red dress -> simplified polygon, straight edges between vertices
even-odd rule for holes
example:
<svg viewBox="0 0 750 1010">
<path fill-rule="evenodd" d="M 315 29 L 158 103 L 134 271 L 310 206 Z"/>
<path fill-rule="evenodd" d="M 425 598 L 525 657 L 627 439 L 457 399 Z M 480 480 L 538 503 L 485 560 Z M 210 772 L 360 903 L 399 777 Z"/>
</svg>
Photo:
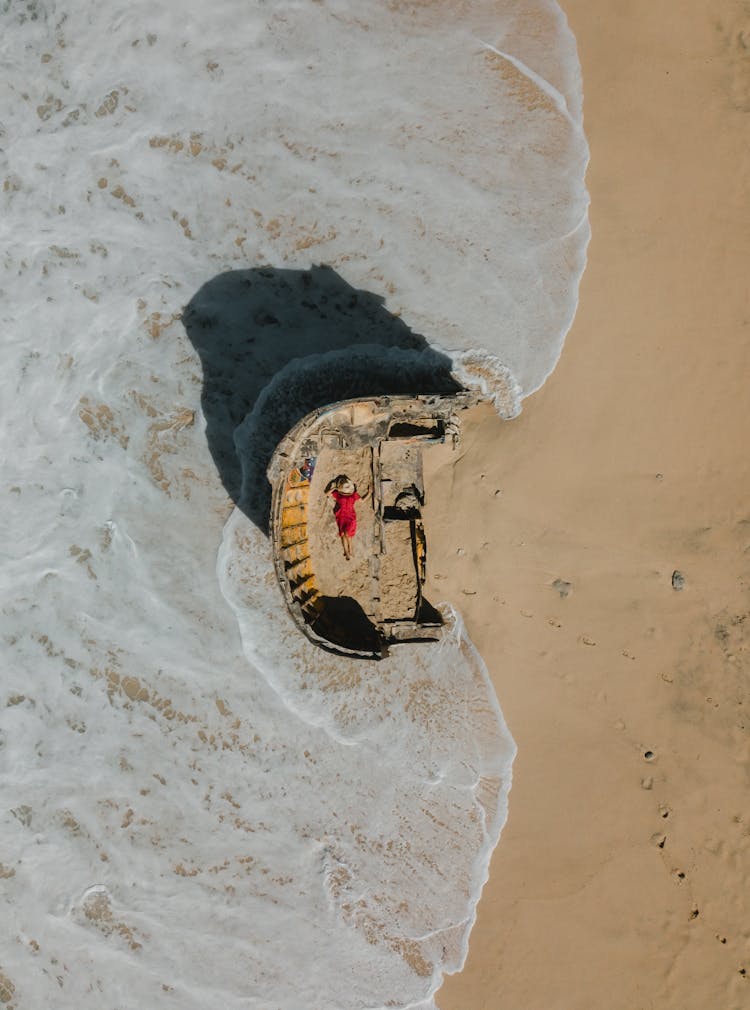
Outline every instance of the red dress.
<svg viewBox="0 0 750 1010">
<path fill-rule="evenodd" d="M 357 523 L 355 508 L 355 502 L 361 499 L 357 492 L 347 495 L 341 493 L 337 490 L 333 490 L 332 496 L 335 500 L 334 513 L 339 533 L 351 537 L 356 533 Z"/>
</svg>

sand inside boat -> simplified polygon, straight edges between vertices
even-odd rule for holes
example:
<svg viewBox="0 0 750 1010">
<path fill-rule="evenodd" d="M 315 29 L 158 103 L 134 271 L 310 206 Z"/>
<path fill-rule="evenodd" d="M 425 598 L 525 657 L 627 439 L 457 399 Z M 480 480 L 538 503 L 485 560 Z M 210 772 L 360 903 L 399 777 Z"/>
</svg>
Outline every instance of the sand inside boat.
<svg viewBox="0 0 750 1010">
<path fill-rule="evenodd" d="M 373 576 L 371 560 L 375 550 L 376 532 L 372 496 L 364 497 L 373 484 L 372 447 L 366 447 L 348 450 L 325 449 L 318 458 L 311 482 L 308 509 L 308 531 L 310 555 L 321 595 L 328 597 L 350 597 L 358 602 L 366 614 L 372 614 Z M 324 492 L 328 482 L 341 474 L 345 474 L 355 483 L 363 500 L 356 503 L 357 531 L 352 540 L 352 560 L 346 561 L 338 534 L 334 513 L 334 500 Z"/>
<path fill-rule="evenodd" d="M 321 595 L 327 598 L 348 598 L 356 602 L 373 623 L 415 619 L 420 599 L 420 588 L 413 542 L 412 525 L 408 518 L 390 520 L 381 525 L 376 522 L 375 506 L 372 490 L 375 484 L 372 446 L 356 449 L 325 449 L 319 457 L 311 482 L 308 509 L 308 530 L 310 555 Z M 356 485 L 362 500 L 356 503 L 357 531 L 352 540 L 352 559 L 345 559 L 334 516 L 334 501 L 325 491 L 328 481 L 345 473 Z M 384 442 L 381 447 L 381 470 L 383 474 L 394 473 L 397 461 L 407 455 L 412 463 L 418 457 L 421 471 L 421 449 Z M 385 476 L 382 494 L 386 510 L 394 504 L 396 494 Z"/>
</svg>

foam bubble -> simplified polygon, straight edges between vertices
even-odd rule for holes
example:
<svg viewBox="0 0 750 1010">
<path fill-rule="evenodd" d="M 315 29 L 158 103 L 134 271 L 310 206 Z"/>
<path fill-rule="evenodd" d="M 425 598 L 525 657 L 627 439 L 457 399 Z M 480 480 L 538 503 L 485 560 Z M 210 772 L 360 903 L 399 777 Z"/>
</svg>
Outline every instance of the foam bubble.
<svg viewBox="0 0 750 1010">
<path fill-rule="evenodd" d="M 492 403 L 499 416 L 504 419 L 511 419 L 520 413 L 522 392 L 517 380 L 510 370 L 498 357 L 482 350 L 473 350 L 453 354 L 453 373 L 464 387 L 475 390 Z"/>
</svg>

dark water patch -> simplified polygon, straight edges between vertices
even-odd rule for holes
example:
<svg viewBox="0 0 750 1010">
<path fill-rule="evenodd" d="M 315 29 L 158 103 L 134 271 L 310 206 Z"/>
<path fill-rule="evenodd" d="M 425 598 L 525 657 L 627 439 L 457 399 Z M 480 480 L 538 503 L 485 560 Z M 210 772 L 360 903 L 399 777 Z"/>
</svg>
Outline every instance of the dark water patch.
<svg viewBox="0 0 750 1010">
<path fill-rule="evenodd" d="M 263 267 L 222 273 L 202 286 L 184 309 L 182 320 L 187 334 L 200 357 L 203 369 L 202 405 L 209 448 L 227 492 L 257 526 L 267 533 L 270 492 L 265 470 L 276 446 L 289 429 L 310 411 L 342 399 L 384 395 L 455 392 L 462 388 L 451 374 L 451 359 L 429 347 L 426 340 L 385 309 L 381 296 L 354 288 L 328 266 L 317 266 L 305 271 Z M 259 397 L 273 383 L 273 391 L 258 405 Z M 237 432 L 244 420 L 246 429 L 240 438 Z M 253 413 L 250 433 L 246 418 Z"/>
</svg>

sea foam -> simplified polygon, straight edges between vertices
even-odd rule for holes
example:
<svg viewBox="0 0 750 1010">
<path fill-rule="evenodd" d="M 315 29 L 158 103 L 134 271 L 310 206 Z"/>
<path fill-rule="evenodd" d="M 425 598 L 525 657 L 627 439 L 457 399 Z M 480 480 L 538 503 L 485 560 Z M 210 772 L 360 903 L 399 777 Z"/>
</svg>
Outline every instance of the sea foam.
<svg viewBox="0 0 750 1010">
<path fill-rule="evenodd" d="M 326 4 L 134 1 L 123 7 L 31 0 L 0 5 L 0 38 L 6 86 L 2 107 L 3 376 L 4 508 L 1 623 L 5 654 L 0 713 L 2 941 L 0 985 L 15 1007 L 222 1007 L 337 1008 L 429 1005 L 444 972 L 460 968 L 493 847 L 505 819 L 514 747 L 483 666 L 457 614 L 445 607 L 448 632 L 440 645 L 402 647 L 380 664 L 350 663 L 312 649 L 285 614 L 263 532 L 229 499 L 207 442 L 201 363 L 181 320 L 182 309 L 216 274 L 269 264 L 302 271 L 324 262 L 352 289 L 365 289 L 452 362 L 455 376 L 484 390 L 508 418 L 553 368 L 574 312 L 588 233 L 580 79 L 573 38 L 557 5 L 546 0 L 434 5 L 328 0 Z M 231 421 L 245 474 L 252 473 L 253 439 L 284 418 L 259 409 Z M 394 349 L 376 359 L 424 366 L 426 354 Z M 291 357 L 310 356 L 302 341 Z"/>
</svg>

